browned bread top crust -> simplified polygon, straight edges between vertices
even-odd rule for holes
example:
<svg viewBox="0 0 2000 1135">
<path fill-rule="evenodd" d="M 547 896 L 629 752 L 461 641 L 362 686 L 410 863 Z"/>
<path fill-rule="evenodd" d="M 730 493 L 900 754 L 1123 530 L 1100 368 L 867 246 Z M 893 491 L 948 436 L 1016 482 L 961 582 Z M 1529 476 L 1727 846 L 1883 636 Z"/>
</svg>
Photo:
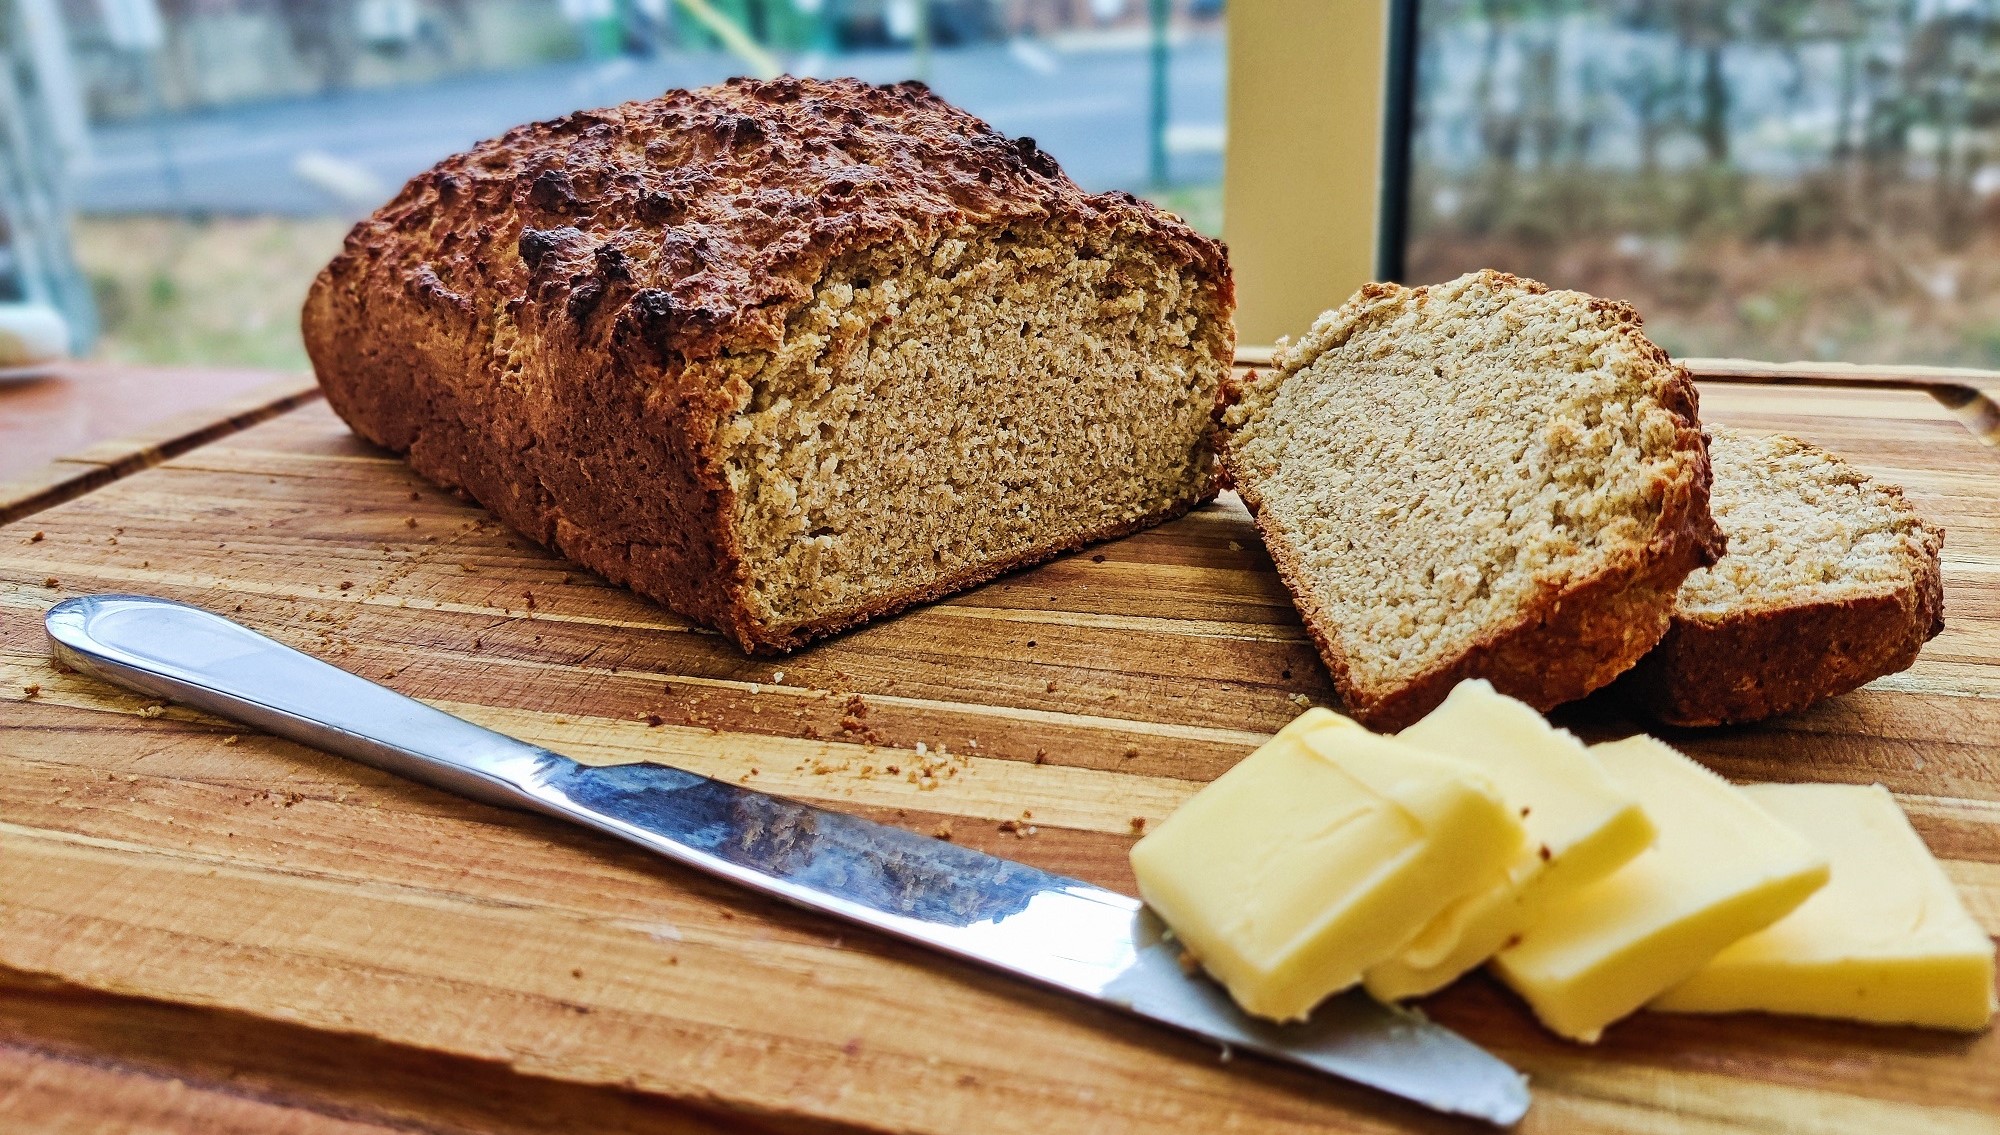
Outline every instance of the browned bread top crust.
<svg viewBox="0 0 2000 1135">
<path fill-rule="evenodd" d="M 384 209 L 356 226 L 328 274 L 352 286 L 377 274 L 431 303 L 461 307 L 493 293 L 560 300 L 570 319 L 682 363 L 779 344 L 789 312 L 808 301 L 828 262 L 848 251 L 888 242 L 917 244 L 928 234 L 967 224 L 1063 217 L 1106 228 L 1142 228 L 1180 261 L 1227 278 L 1222 247 L 1128 193 L 1086 194 L 1030 138 L 1010 139 L 914 82 L 879 87 L 854 80 L 739 80 L 514 128 L 415 177 Z"/>
</svg>

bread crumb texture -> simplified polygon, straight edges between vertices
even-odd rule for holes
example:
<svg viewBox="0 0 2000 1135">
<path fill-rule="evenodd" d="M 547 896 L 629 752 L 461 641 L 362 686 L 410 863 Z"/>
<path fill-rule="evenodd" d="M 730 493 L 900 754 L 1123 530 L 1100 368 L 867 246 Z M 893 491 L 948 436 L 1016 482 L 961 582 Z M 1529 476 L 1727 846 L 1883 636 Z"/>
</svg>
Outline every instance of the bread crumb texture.
<svg viewBox="0 0 2000 1135">
<path fill-rule="evenodd" d="M 1715 471 L 1710 506 L 1728 538 L 1728 553 L 1712 566 L 1691 573 L 1678 595 L 1677 617 L 1707 623 L 1805 604 L 1829 604 L 1888 595 L 1911 588 L 1937 556 L 1942 534 L 1920 518 L 1897 487 L 1881 484 L 1829 452 L 1795 437 L 1751 433 L 1713 426 L 1709 450 Z"/>
<path fill-rule="evenodd" d="M 1620 571 L 1660 593 L 1649 599 L 1635 590 L 1620 638 L 1568 698 L 1610 679 L 1663 634 L 1674 587 L 1691 567 L 1721 550 L 1704 502 L 1708 477 L 1688 376 L 1643 335 L 1638 315 L 1626 305 L 1486 270 L 1426 288 L 1371 284 L 1276 355 L 1274 368 L 1239 387 L 1221 417 L 1230 472 L 1253 510 L 1351 705 L 1364 707 L 1481 650 L 1512 628 L 1551 620 L 1564 597 Z"/>
<path fill-rule="evenodd" d="M 993 561 L 1033 558 L 1050 542 L 1126 527 L 1202 493 L 1213 477 L 1206 435 L 1221 372 L 1205 363 L 1212 296 L 1142 244 L 1050 229 L 1018 228 L 950 233 L 918 251 L 886 248 L 851 257 L 831 269 L 786 339 L 750 380 L 750 398 L 720 429 L 745 557 L 753 563 L 750 607 L 756 619 L 782 626 L 839 618 L 884 594 L 962 577 Z"/>
</svg>

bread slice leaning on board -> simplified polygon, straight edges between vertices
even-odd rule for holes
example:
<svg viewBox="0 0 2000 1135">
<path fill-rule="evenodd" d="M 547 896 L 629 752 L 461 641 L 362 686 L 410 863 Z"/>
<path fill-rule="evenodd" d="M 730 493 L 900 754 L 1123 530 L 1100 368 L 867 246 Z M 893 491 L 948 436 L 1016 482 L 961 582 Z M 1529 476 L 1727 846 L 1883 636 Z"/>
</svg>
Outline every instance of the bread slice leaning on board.
<svg viewBox="0 0 2000 1135">
<path fill-rule="evenodd" d="M 1230 386 L 1219 414 L 1218 449 L 1352 714 L 1374 728 L 1393 731 L 1422 717 L 1464 678 L 1487 678 L 1497 689 L 1543 710 L 1585 695 L 1628 669 L 1665 634 L 1683 579 L 1722 555 L 1725 539 L 1709 513 L 1709 465 L 1690 376 L 1647 338 L 1631 306 L 1485 270 L 1425 288 L 1372 283 L 1276 354 L 1274 367 Z"/>
<path fill-rule="evenodd" d="M 304 339 L 331 406 L 362 436 L 404 454 L 419 473 L 467 492 L 517 530 L 753 650 L 781 650 L 1075 548 L 1174 517 L 1217 491 L 1209 418 L 1233 355 L 1233 284 L 1223 246 L 1128 193 L 1085 194 L 1031 139 L 1009 139 L 918 85 L 788 79 L 732 82 L 521 127 L 438 164 L 356 228 L 313 286 L 304 311 Z"/>
<path fill-rule="evenodd" d="M 1923 644 L 1942 630 L 1941 529 L 1920 517 L 1897 487 L 1878 482 L 1826 450 L 1796 438 L 1713 427 L 1710 450 L 1715 473 L 1710 503 L 1729 540 L 1729 553 L 1713 566 L 1694 573 L 1683 583 L 1668 634 L 1619 685 L 1656 719 L 1675 725 L 1700 726 L 1754 721 L 1798 710 L 1913 665 Z"/>
</svg>

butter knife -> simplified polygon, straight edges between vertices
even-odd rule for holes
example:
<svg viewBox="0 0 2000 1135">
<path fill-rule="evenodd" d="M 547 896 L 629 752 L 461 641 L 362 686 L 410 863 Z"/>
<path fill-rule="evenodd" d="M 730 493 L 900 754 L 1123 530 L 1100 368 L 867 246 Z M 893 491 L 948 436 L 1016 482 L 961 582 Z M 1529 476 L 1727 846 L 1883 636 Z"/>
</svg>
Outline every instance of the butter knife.
<svg viewBox="0 0 2000 1135">
<path fill-rule="evenodd" d="M 1236 1049 L 1286 1061 L 1444 1111 L 1509 1125 L 1523 1116 L 1530 1100 L 1522 1075 L 1443 1026 L 1352 993 L 1329 1000 L 1305 1024 L 1277 1025 L 1246 1016 L 1211 981 L 1184 972 L 1161 924 L 1132 897 L 925 836 L 658 765 L 589 766 L 462 720 L 282 645 L 212 612 L 154 597 L 110 594 L 67 599 L 50 609 L 44 623 L 59 662 L 151 696 L 178 702 L 490 804 L 531 810 L 605 833 L 754 891 L 1008 973 Z"/>
</svg>

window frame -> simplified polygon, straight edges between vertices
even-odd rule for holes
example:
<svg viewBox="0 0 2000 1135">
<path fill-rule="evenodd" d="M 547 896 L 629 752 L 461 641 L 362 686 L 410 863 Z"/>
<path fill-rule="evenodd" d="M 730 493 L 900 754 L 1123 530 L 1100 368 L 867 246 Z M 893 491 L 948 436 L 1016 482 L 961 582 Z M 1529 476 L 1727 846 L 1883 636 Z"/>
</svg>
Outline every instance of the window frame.
<svg viewBox="0 0 2000 1135">
<path fill-rule="evenodd" d="M 1239 342 L 1261 346 L 1303 332 L 1319 313 L 1338 305 L 1367 280 L 1400 278 L 1407 233 L 1408 180 L 1418 0 L 1238 0 L 1228 9 L 1227 148 L 1224 175 L 1224 234 L 1236 272 Z"/>
</svg>

